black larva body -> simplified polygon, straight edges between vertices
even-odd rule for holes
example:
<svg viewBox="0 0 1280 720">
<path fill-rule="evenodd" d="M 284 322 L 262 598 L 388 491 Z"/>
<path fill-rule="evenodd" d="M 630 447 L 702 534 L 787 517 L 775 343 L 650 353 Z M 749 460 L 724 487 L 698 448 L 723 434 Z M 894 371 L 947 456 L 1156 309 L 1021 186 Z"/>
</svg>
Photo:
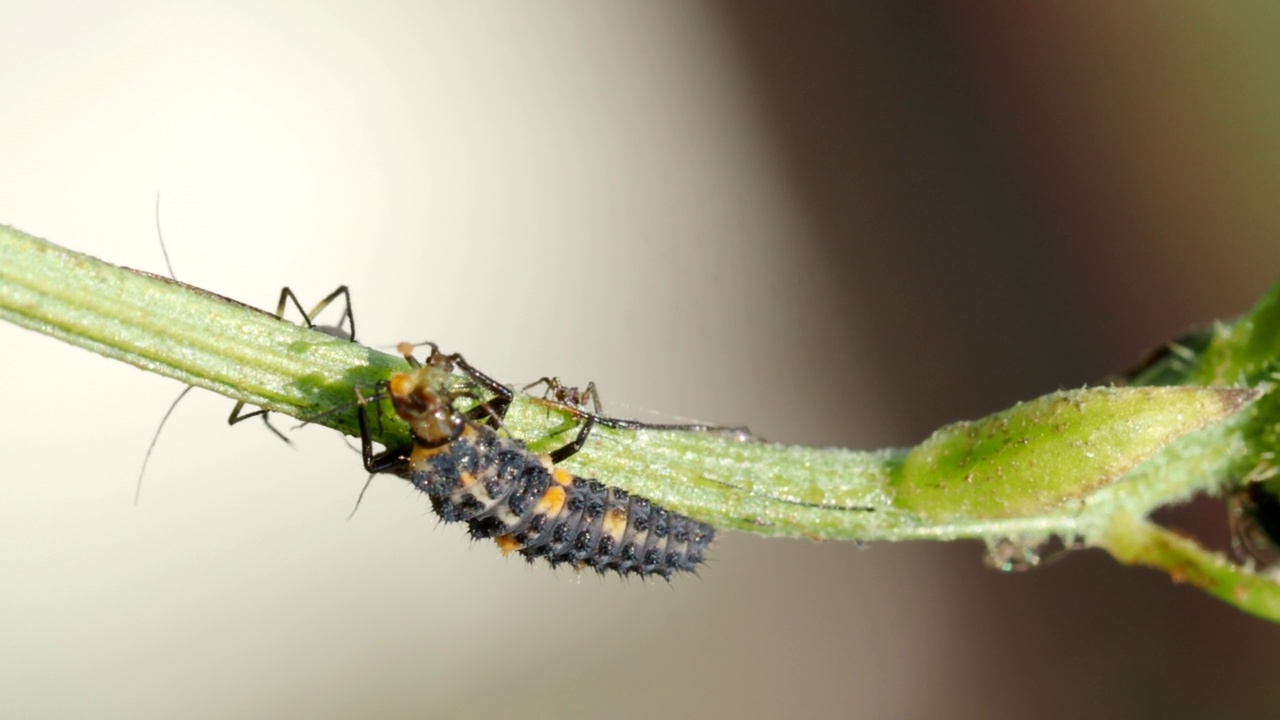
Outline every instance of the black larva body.
<svg viewBox="0 0 1280 720">
<path fill-rule="evenodd" d="M 413 451 L 408 479 L 430 497 L 434 509 L 444 522 L 467 522 L 473 538 L 494 538 L 505 552 L 517 551 L 531 561 L 544 557 L 554 567 L 564 564 L 642 576 L 659 575 L 669 579 L 674 572 L 693 572 L 702 560 L 715 531 L 709 526 L 668 511 L 648 501 L 590 479 L 579 478 L 551 465 L 549 457 L 532 454 L 520 440 L 503 437 L 486 425 L 470 424 L 456 440 L 439 448 Z"/>
<path fill-rule="evenodd" d="M 410 372 L 394 374 L 383 387 L 398 416 L 410 426 L 413 443 L 374 455 L 363 400 L 359 413 L 365 469 L 373 473 L 393 473 L 408 480 L 427 494 L 443 522 L 466 522 L 473 538 L 493 538 L 504 552 L 517 551 L 531 561 L 544 557 L 554 567 L 564 564 L 644 577 L 658 575 L 668 579 L 676 572 L 692 572 L 700 564 L 713 537 L 713 528 L 591 479 L 578 478 L 556 464 L 579 450 L 595 423 L 616 421 L 572 408 L 583 420 L 577 439 L 549 454 L 533 454 L 521 440 L 502 435 L 492 426 L 500 424 L 514 393 L 469 365 L 460 355 L 443 355 L 434 348 L 425 365 L 413 360 L 410 346 L 402 345 L 402 352 L 414 367 Z M 464 415 L 452 406 L 455 399 L 465 396 L 476 398 L 479 387 L 495 396 Z M 460 385 L 454 369 L 461 369 L 467 378 Z"/>
</svg>

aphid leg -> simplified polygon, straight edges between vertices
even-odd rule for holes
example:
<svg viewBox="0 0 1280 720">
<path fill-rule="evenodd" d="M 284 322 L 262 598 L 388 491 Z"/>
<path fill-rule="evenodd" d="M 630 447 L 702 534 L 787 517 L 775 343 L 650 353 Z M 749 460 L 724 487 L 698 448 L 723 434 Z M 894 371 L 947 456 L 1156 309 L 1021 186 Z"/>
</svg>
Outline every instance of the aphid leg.
<svg viewBox="0 0 1280 720">
<path fill-rule="evenodd" d="M 354 316 L 348 286 L 342 285 L 318 302 L 309 313 L 303 308 L 295 293 L 287 286 L 283 287 L 277 304 L 276 317 L 283 319 L 286 303 L 290 301 L 301 316 L 305 327 L 319 330 L 333 336 L 355 342 Z M 344 297 L 344 308 L 337 324 L 332 326 L 315 324 L 314 319 L 339 296 Z M 347 321 L 347 329 L 342 327 L 344 321 Z"/>
<path fill-rule="evenodd" d="M 342 285 L 322 299 L 311 309 L 310 314 L 304 311 L 297 297 L 287 286 L 282 289 L 277 309 L 277 316 L 282 318 L 286 300 L 291 300 L 294 306 L 302 316 L 308 328 L 317 329 L 333 336 L 355 342 L 355 334 L 354 319 L 348 286 Z M 344 297 L 344 310 L 336 325 L 316 325 L 313 320 L 339 296 Z M 344 319 L 348 325 L 346 329 L 342 327 Z"/>
<path fill-rule="evenodd" d="M 286 301 L 292 301 L 295 308 L 302 317 L 304 326 L 308 328 L 314 327 L 311 317 L 302 307 L 297 297 L 288 286 L 283 286 L 277 304 L 277 309 L 275 314 L 277 318 L 283 319 L 286 306 Z"/>
<path fill-rule="evenodd" d="M 373 473 L 374 457 L 371 434 L 369 430 L 365 409 L 366 401 L 357 387 L 354 391 L 357 397 L 357 416 L 361 437 L 361 451 L 363 464 L 367 472 Z"/>
<path fill-rule="evenodd" d="M 254 417 L 261 417 L 265 426 L 281 440 L 292 447 L 293 442 L 271 423 L 268 417 L 269 411 L 264 409 L 257 410 L 244 414 L 240 414 L 246 403 L 242 401 L 237 402 L 227 420 L 228 424 L 233 426 L 244 420 Z"/>
<path fill-rule="evenodd" d="M 512 389 L 502 384 L 480 371 L 469 363 L 459 353 L 455 353 L 449 357 L 450 362 L 464 373 L 475 383 L 492 393 L 495 397 L 488 400 L 482 400 L 472 412 L 480 411 L 480 414 L 472 419 L 477 421 L 487 417 L 488 424 L 495 429 L 501 429 L 507 411 L 514 397 Z"/>
<path fill-rule="evenodd" d="M 477 405 L 465 413 L 466 419 L 471 422 L 486 424 L 498 431 L 504 427 L 503 422 L 506 413 L 510 406 L 511 398 L 498 397 L 488 400 L 480 401 Z"/>
<path fill-rule="evenodd" d="M 602 407 L 597 388 L 594 381 L 589 381 L 584 391 L 578 394 L 577 400 L 579 405 L 585 404 L 584 400 L 588 397 L 592 399 L 593 412 L 596 416 L 602 414 Z"/>
<path fill-rule="evenodd" d="M 374 474 L 386 472 L 394 472 L 407 462 L 407 457 L 401 449 L 389 449 L 379 454 L 373 453 L 373 442 L 366 414 L 366 405 L 372 400 L 364 397 L 359 388 L 355 388 L 355 393 L 357 397 L 357 417 L 361 435 L 361 452 L 364 466 L 367 472 Z"/>
<path fill-rule="evenodd" d="M 315 305 L 310 316 L 315 317 L 320 313 L 335 299 L 340 295 L 344 298 L 344 310 L 337 323 L 334 327 L 341 329 L 343 317 L 346 319 L 348 331 L 346 336 L 349 341 L 355 342 L 356 334 L 352 304 L 348 287 L 345 285 L 341 285 Z"/>
<path fill-rule="evenodd" d="M 515 395 L 511 389 L 472 366 L 461 354 L 455 353 L 447 357 L 449 361 L 465 373 L 469 378 L 495 395 L 509 400 Z"/>
<path fill-rule="evenodd" d="M 527 393 L 530 389 L 540 385 L 544 385 L 546 389 L 542 397 L 546 398 L 553 394 L 559 388 L 564 387 L 558 377 L 553 377 L 545 376 L 533 382 L 526 385 L 521 388 L 521 393 Z"/>
<path fill-rule="evenodd" d="M 571 442 L 551 452 L 550 455 L 553 464 L 557 464 L 567 459 L 577 453 L 582 448 L 595 425 L 596 419 L 594 415 L 587 414 L 579 432 L 575 439 Z"/>
<path fill-rule="evenodd" d="M 357 398 L 357 414 L 361 435 L 361 451 L 364 467 L 370 473 L 356 500 L 355 504 L 347 518 L 348 522 L 352 519 L 358 510 L 376 474 L 380 471 L 386 471 L 399 465 L 403 465 L 406 459 L 402 452 L 385 452 L 379 455 L 375 456 L 372 449 L 372 441 L 367 422 L 365 407 L 370 402 L 379 399 L 378 394 L 371 398 L 365 398 L 358 387 L 354 389 Z M 381 413 L 379 413 L 379 424 L 381 429 Z"/>
</svg>

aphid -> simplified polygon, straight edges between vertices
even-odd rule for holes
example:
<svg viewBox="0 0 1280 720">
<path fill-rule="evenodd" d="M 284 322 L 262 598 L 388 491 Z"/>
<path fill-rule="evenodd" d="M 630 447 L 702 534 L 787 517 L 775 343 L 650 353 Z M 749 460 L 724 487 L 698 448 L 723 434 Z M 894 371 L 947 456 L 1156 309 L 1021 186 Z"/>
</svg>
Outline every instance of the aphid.
<svg viewBox="0 0 1280 720">
<path fill-rule="evenodd" d="M 594 382 L 589 382 L 585 389 L 565 385 L 556 377 L 544 377 L 523 387 L 522 393 L 539 385 L 546 385 L 543 402 L 552 407 L 564 410 L 579 418 L 590 418 L 593 424 L 616 429 L 725 433 L 741 441 L 760 440 L 745 426 L 722 426 L 697 423 L 656 423 L 612 417 L 603 415 L 598 391 Z M 585 406 L 589 398 L 592 404 L 592 411 L 588 412 Z M 575 450 L 581 448 L 580 443 Z"/>
<path fill-rule="evenodd" d="M 355 330 L 351 299 L 347 286 L 341 285 L 314 306 L 309 314 L 303 309 L 298 299 L 289 287 L 282 287 L 274 317 L 283 320 L 287 301 L 291 301 L 302 317 L 304 326 L 327 334 L 337 338 L 355 342 Z M 194 291 L 259 312 L 266 313 L 258 308 L 187 284 L 177 280 L 168 255 L 160 226 L 159 197 L 157 192 L 155 207 L 155 221 L 157 235 L 169 275 L 165 277 L 144 271 L 129 269 L 133 272 L 156 279 L 182 286 Z M 151 455 L 161 433 L 171 414 L 193 386 L 187 386 L 180 392 L 163 415 L 144 456 L 135 491 L 135 505 L 139 499 L 143 479 Z M 261 417 L 266 428 L 287 444 L 292 445 L 292 441 L 270 423 L 268 410 L 261 409 L 244 414 L 240 414 L 246 402 L 240 400 L 233 408 L 226 422 L 233 426 L 241 421 L 255 416 Z M 344 298 L 345 307 L 336 325 L 317 325 L 312 320 L 340 296 Z M 348 327 L 342 327 L 344 320 Z"/>
<path fill-rule="evenodd" d="M 390 377 L 379 394 L 389 399 L 397 415 L 410 426 L 413 443 L 374 454 L 365 409 L 368 399 L 358 395 L 364 466 L 371 473 L 393 473 L 408 480 L 428 495 L 436 513 L 446 522 L 466 522 L 473 538 L 493 538 L 504 553 L 518 552 L 531 561 L 543 557 L 554 567 L 565 564 L 628 575 L 671 577 L 672 573 L 695 571 L 713 537 L 713 528 L 593 479 L 579 478 L 557 465 L 581 448 L 595 424 L 614 421 L 571 407 L 582 423 L 576 440 L 546 455 L 530 452 L 523 441 L 498 433 L 514 392 L 471 366 L 459 354 L 445 355 L 430 343 L 431 354 L 424 365 L 414 359 L 409 345 L 400 348 L 414 369 Z M 480 400 L 483 393 L 493 395 L 464 414 L 455 408 L 455 401 L 466 396 Z"/>
<path fill-rule="evenodd" d="M 303 325 L 310 329 L 314 329 L 339 339 L 355 342 L 355 327 L 349 291 L 347 285 L 341 285 L 315 305 L 309 315 L 302 307 L 296 296 L 288 286 L 282 288 L 275 315 L 278 319 L 283 319 L 287 300 L 291 301 L 303 319 Z M 269 410 L 261 409 L 244 414 L 239 414 L 246 403 L 238 400 L 228 418 L 228 424 L 233 426 L 242 421 L 256 416 L 262 418 L 266 427 L 288 445 L 293 442 L 269 422 Z M 344 297 L 345 307 L 336 325 L 318 325 L 313 322 L 314 318 L 340 296 Z M 342 327 L 344 321 L 347 321 L 347 328 Z"/>
<path fill-rule="evenodd" d="M 544 399 L 548 399 L 558 403 L 585 409 L 587 398 L 591 400 L 595 416 L 601 415 L 601 406 L 598 391 L 594 382 L 589 382 L 584 390 L 563 384 L 558 377 L 544 377 L 523 387 L 521 391 L 525 392 L 539 385 L 545 385 Z"/>
</svg>

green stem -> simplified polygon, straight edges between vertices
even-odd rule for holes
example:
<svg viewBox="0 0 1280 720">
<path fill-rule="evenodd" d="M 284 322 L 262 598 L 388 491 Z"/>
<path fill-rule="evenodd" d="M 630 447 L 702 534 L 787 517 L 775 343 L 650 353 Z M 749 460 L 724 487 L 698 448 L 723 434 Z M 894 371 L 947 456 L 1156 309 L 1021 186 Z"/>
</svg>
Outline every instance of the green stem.
<svg viewBox="0 0 1280 720">
<path fill-rule="evenodd" d="M 1209 552 L 1194 541 L 1132 516 L 1122 515 L 1117 517 L 1099 541 L 1116 559 L 1125 564 L 1143 565 L 1164 571 L 1176 582 L 1189 584 L 1250 613 L 1274 621 L 1280 621 L 1280 585 L 1271 578 L 1235 564 L 1218 554 Z"/>
<path fill-rule="evenodd" d="M 1280 586 L 1144 521 L 1155 508 L 1202 493 L 1218 493 L 1232 478 L 1277 476 L 1273 448 L 1280 443 L 1280 396 L 1271 384 L 1280 351 L 1280 285 L 1248 315 L 1231 325 L 1218 325 L 1138 374 L 1138 383 L 1166 387 L 1092 388 L 1050 394 L 982 419 L 944 427 L 915 448 L 863 451 L 785 446 L 755 440 L 745 433 L 597 427 L 584 448 L 565 463 L 573 473 L 616 486 L 713 525 L 761 534 L 851 540 L 979 538 L 1033 558 L 1036 544 L 1055 536 L 1105 547 L 1123 562 L 1154 566 L 1258 615 L 1280 621 Z M 258 406 L 355 434 L 354 388 L 373 386 L 407 367 L 403 359 L 289 323 L 238 302 L 174 281 L 106 263 L 0 225 L 0 318 L 136 366 Z M 575 418 L 561 407 L 517 392 L 504 421 L 504 431 L 541 453 L 562 445 L 576 432 Z M 404 424 L 390 418 L 377 426 L 374 440 L 397 448 L 410 440 Z"/>
<path fill-rule="evenodd" d="M 11 228 L 0 226 L 0 318 L 135 366 L 254 405 L 304 419 L 331 408 L 352 403 L 354 385 L 370 385 L 405 367 L 403 359 L 286 322 L 238 302 L 168 279 L 117 266 L 66 249 Z M 317 422 L 350 434 L 356 433 L 353 412 L 327 414 Z M 403 428 L 392 428 L 387 441 L 407 440 Z"/>
</svg>

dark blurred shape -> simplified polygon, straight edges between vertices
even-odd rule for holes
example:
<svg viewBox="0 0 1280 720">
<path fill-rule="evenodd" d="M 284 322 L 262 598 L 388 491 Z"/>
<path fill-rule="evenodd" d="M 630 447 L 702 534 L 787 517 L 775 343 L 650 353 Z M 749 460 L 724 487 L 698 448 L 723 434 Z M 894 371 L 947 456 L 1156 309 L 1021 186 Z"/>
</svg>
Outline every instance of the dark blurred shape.
<svg viewBox="0 0 1280 720">
<path fill-rule="evenodd" d="M 1276 275 L 1280 254 L 1273 240 L 1280 225 L 1276 205 L 1250 201 L 1276 179 L 1280 158 L 1260 160 L 1229 119 L 1235 110 L 1205 77 L 1235 73 L 1234 97 L 1273 95 L 1280 63 L 1253 65 L 1234 49 L 1229 71 L 1210 50 L 1231 46 L 1230 26 L 1250 28 L 1247 18 L 1201 26 L 1195 6 L 1051 3 L 928 6 L 916 3 L 748 4 L 718 3 L 829 272 L 847 293 L 831 318 L 867 317 L 859 341 L 874 343 L 881 375 L 906 422 L 887 443 L 913 442 L 943 423 L 981 415 L 1062 387 L 1097 382 L 1177 331 L 1243 311 Z M 940 705 L 952 717 L 1088 716 L 1194 717 L 1268 713 L 1280 691 L 1271 689 L 1280 631 L 1156 574 L 1119 567 L 1099 553 L 1073 553 L 1055 566 L 1013 576 L 982 571 L 975 547 L 935 547 L 933 556 L 950 567 L 921 580 L 921 592 L 944 594 L 965 625 L 954 656 L 941 663 L 969 682 Z M 833 394 L 854 396 L 853 388 L 833 388 Z"/>
<path fill-rule="evenodd" d="M 979 416 L 1022 399 L 1098 377 L 1107 370 L 1105 354 L 1074 304 L 1075 281 L 1056 249 L 1062 238 L 1038 208 L 1043 204 L 1009 158 L 1007 140 L 987 119 L 943 18 L 910 4 L 823 3 L 794 6 L 724 3 L 721 10 L 743 50 L 743 58 L 821 253 L 830 258 L 825 267 L 848 292 L 845 308 L 831 308 L 831 317 L 863 316 L 869 320 L 858 341 L 872 345 L 911 429 L 896 442 L 914 441 L 944 422 Z"/>
</svg>

